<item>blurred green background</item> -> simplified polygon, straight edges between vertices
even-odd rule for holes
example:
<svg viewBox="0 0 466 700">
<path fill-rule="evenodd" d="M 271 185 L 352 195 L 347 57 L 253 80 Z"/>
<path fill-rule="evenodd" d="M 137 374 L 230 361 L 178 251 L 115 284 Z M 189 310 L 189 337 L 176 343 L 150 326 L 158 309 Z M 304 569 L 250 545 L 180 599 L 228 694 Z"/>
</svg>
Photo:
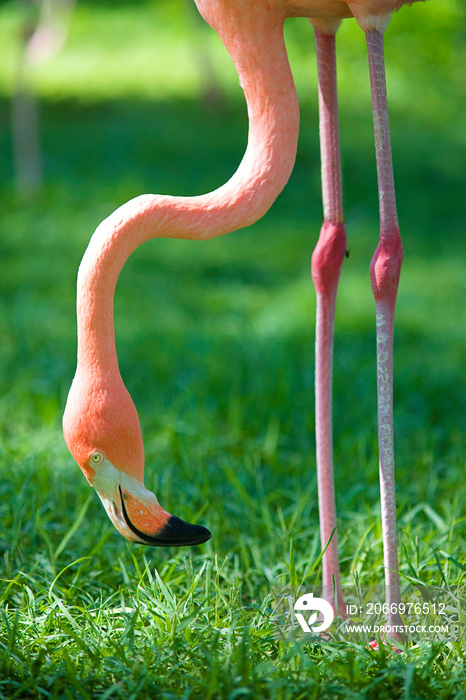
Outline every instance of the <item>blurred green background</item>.
<svg viewBox="0 0 466 700">
<path fill-rule="evenodd" d="M 3 2 L 0 9 L 1 103 L 1 265 L 0 428 L 7 476 L 35 460 L 44 445 L 51 461 L 51 484 L 68 474 L 79 477 L 60 437 L 60 418 L 75 365 L 75 277 L 81 255 L 95 226 L 122 202 L 145 191 L 196 195 L 220 185 L 231 175 L 243 155 L 247 133 L 245 106 L 235 71 L 217 36 L 201 21 L 191 3 L 178 0 L 148 2 L 78 2 L 67 45 L 53 59 L 30 69 L 27 81 L 39 100 L 44 181 L 41 193 L 27 199 L 14 191 L 8 107 L 19 53 L 19 34 L 27 7 L 18 2 Z M 223 489 L 216 462 L 235 445 L 266 446 L 270 453 L 292 479 L 295 460 L 302 484 L 314 483 L 313 382 L 314 295 L 308 267 L 321 222 L 315 59 L 311 28 L 304 18 L 287 21 L 286 36 L 302 108 L 302 126 L 296 166 L 289 184 L 268 215 L 252 228 L 204 244 L 158 240 L 145 245 L 130 259 L 122 275 L 116 297 L 116 321 L 121 372 L 137 404 L 148 441 L 149 478 L 162 479 L 179 438 L 185 455 L 203 451 L 198 442 L 208 440 L 212 463 L 201 458 L 215 494 Z M 416 5 L 395 15 L 386 35 L 388 81 L 399 210 L 405 253 L 397 314 L 395 403 L 400 501 L 449 497 L 464 478 L 465 378 L 465 143 L 466 139 L 464 6 L 457 0 Z M 337 477 L 357 494 L 371 486 L 376 500 L 374 314 L 367 268 L 377 240 L 378 214 L 368 79 L 363 36 L 353 21 L 346 21 L 338 37 L 343 168 L 350 254 L 343 271 L 336 314 L 335 437 Z M 189 482 L 176 485 L 180 500 L 189 499 Z M 419 480 L 412 477 L 418 460 L 429 475 Z M 86 491 L 84 479 L 75 486 Z"/>
<path fill-rule="evenodd" d="M 248 119 L 235 71 L 217 36 L 202 22 L 189 0 L 78 2 L 65 46 L 52 59 L 29 68 L 24 82 L 38 99 L 44 183 L 36 194 L 20 194 L 15 186 L 11 141 L 10 98 L 15 89 L 21 49 L 20 34 L 30 7 L 12 0 L 0 3 L 0 441 L 2 547 L 7 577 L 20 570 L 56 572 L 44 553 L 61 541 L 88 495 L 89 488 L 64 446 L 59 425 L 76 362 L 75 283 L 79 262 L 94 228 L 121 203 L 144 192 L 192 195 L 219 187 L 236 169 L 246 145 Z M 301 130 L 296 165 L 290 182 L 269 213 L 253 227 L 210 242 L 151 240 L 132 256 L 121 275 L 116 296 L 116 329 L 121 372 L 140 412 L 147 454 L 147 487 L 155 488 L 163 506 L 187 520 L 195 515 L 213 531 L 205 552 L 238 557 L 250 598 L 261 584 L 259 559 L 273 580 L 294 539 L 298 571 L 319 551 L 314 447 L 314 296 L 309 263 L 321 223 L 316 70 L 312 29 L 305 18 L 286 23 L 286 38 L 301 105 Z M 432 0 L 397 12 L 386 34 L 387 72 L 399 216 L 405 252 L 396 321 L 395 362 L 395 418 L 397 477 L 403 571 L 414 556 L 406 532 L 414 532 L 460 558 L 464 556 L 466 364 L 466 34 L 464 0 Z M 342 157 L 350 257 L 345 261 L 337 303 L 335 379 L 335 458 L 344 578 L 354 566 L 379 580 L 382 575 L 378 507 L 374 308 L 367 269 L 378 238 L 378 209 L 367 61 L 363 36 L 354 21 L 345 21 L 338 35 Z M 95 497 L 79 532 L 61 551 L 63 565 L 95 548 L 96 531 L 112 562 L 129 554 Z M 374 536 L 352 556 L 369 520 Z M 426 554 L 426 579 L 435 579 L 435 565 Z M 164 562 L 170 553 L 158 551 L 150 556 Z M 110 589 L 122 578 L 116 570 Z"/>
<path fill-rule="evenodd" d="M 245 148 L 247 129 L 244 101 L 233 66 L 215 33 L 201 20 L 189 0 L 157 0 L 153 2 L 79 2 L 65 47 L 54 58 L 29 70 L 28 82 L 39 99 L 44 185 L 40 195 L 28 201 L 14 193 L 8 101 L 14 87 L 19 53 L 19 32 L 28 6 L 12 1 L 0 4 L 0 73 L 1 319 L 2 344 L 0 348 L 2 431 L 18 435 L 24 412 L 37 428 L 50 422 L 56 429 L 74 367 L 75 344 L 74 289 L 77 266 L 94 227 L 120 203 L 143 192 L 197 194 L 221 185 L 235 169 Z M 148 426 L 163 422 L 166 409 L 187 418 L 177 403 L 197 394 L 196 382 L 208 382 L 205 392 L 222 432 L 230 397 L 238 391 L 244 399 L 245 423 L 252 435 L 262 435 L 276 410 L 286 435 L 296 435 L 307 444 L 313 444 L 313 336 L 314 296 L 308 266 L 321 221 L 315 59 L 311 28 L 304 18 L 286 22 L 287 43 L 302 107 L 301 133 L 296 166 L 289 184 L 268 215 L 253 228 L 204 244 L 158 240 L 139 249 L 125 268 L 117 294 L 116 318 L 122 371 Z M 464 430 L 465 378 L 461 369 L 465 354 L 465 253 L 466 55 L 464 7 L 460 0 L 417 4 L 396 14 L 385 38 L 397 193 L 405 256 L 397 315 L 396 400 L 400 438 L 399 479 L 419 488 L 409 477 L 409 464 L 418 449 L 411 429 L 421 423 L 425 440 L 441 432 L 444 438 L 435 460 L 444 460 L 444 451 Z M 369 436 L 374 432 L 373 305 L 367 271 L 377 237 L 378 217 L 368 78 L 363 36 L 353 21 L 346 21 L 338 35 L 343 168 L 350 254 L 342 275 L 336 325 L 336 448 L 344 452 L 342 438 L 365 425 Z M 272 402 L 279 385 L 288 393 L 293 412 Z M 59 445 L 60 465 L 75 469 Z M 258 401 L 259 382 L 265 383 L 271 392 Z M 362 387 L 361 402 L 351 399 Z"/>
</svg>

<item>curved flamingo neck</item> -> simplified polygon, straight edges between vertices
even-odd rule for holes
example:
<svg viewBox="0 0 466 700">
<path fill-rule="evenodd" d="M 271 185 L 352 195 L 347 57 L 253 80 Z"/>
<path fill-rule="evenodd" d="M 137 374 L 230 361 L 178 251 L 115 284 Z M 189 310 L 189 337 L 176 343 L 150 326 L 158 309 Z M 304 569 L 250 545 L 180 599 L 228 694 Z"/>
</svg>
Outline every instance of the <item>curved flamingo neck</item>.
<svg viewBox="0 0 466 700">
<path fill-rule="evenodd" d="M 78 367 L 91 369 L 95 377 L 118 371 L 113 322 L 113 298 L 118 277 L 129 255 L 140 245 L 151 238 L 164 237 L 191 239 L 208 239 L 250 225 L 264 215 L 287 182 L 294 164 L 298 134 L 299 116 L 297 97 L 283 39 L 283 17 L 272 11 L 254 21 L 238 21 L 233 17 L 220 28 L 215 27 L 235 63 L 246 98 L 249 121 L 248 147 L 238 169 L 226 184 L 211 193 L 193 197 L 175 197 L 163 195 L 143 195 L 126 203 L 100 224 L 92 238 L 81 263 L 78 276 Z"/>
</svg>

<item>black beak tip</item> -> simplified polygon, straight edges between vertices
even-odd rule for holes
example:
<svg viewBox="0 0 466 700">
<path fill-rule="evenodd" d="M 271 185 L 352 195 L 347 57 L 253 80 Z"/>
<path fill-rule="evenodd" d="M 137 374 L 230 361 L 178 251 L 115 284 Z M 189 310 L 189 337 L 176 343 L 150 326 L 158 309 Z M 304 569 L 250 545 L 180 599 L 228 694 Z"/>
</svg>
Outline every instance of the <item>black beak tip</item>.
<svg viewBox="0 0 466 700">
<path fill-rule="evenodd" d="M 161 531 L 157 535 L 157 539 L 166 541 L 168 546 L 191 546 L 203 544 L 211 538 L 211 534 L 209 530 L 203 526 L 188 523 L 173 515 L 171 516 Z"/>
</svg>

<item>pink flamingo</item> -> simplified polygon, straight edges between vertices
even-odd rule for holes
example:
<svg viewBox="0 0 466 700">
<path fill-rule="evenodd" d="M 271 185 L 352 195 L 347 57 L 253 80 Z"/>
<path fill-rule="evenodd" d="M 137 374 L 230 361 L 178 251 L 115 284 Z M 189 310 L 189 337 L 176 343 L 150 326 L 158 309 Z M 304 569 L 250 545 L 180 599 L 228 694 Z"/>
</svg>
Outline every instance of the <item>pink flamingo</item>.
<svg viewBox="0 0 466 700">
<path fill-rule="evenodd" d="M 409 0 L 195 0 L 201 15 L 218 33 L 236 65 L 247 103 L 249 120 L 248 146 L 238 170 L 225 185 L 206 195 L 186 198 L 156 195 L 141 195 L 119 208 L 97 227 L 84 256 L 77 276 L 78 362 L 63 419 L 65 442 L 91 485 L 95 488 L 116 528 L 129 540 L 157 546 L 201 544 L 211 536 L 205 527 L 187 524 L 163 510 L 154 494 L 144 488 L 144 452 L 137 412 L 120 376 L 114 338 L 113 299 L 118 276 L 127 258 L 140 245 L 151 238 L 166 237 L 205 240 L 252 224 L 267 211 L 289 178 L 295 159 L 299 117 L 297 99 L 283 39 L 283 25 L 287 16 L 312 17 L 317 45 L 324 210 L 324 224 L 311 264 L 317 292 L 316 357 L 316 425 L 319 504 L 322 546 L 328 546 L 323 558 L 323 591 L 333 608 L 345 613 L 338 559 L 332 453 L 331 389 L 334 311 L 337 286 L 346 246 L 342 207 L 335 71 L 335 33 L 342 18 L 355 17 L 367 36 L 374 118 L 381 224 L 380 241 L 371 264 L 371 280 L 376 304 L 378 401 L 382 515 L 387 601 L 395 604 L 395 612 L 387 617 L 390 624 L 398 623 L 397 604 L 400 600 L 395 513 L 392 411 L 392 355 L 393 319 L 402 255 L 396 211 L 387 110 L 382 37 L 392 12 Z"/>
</svg>

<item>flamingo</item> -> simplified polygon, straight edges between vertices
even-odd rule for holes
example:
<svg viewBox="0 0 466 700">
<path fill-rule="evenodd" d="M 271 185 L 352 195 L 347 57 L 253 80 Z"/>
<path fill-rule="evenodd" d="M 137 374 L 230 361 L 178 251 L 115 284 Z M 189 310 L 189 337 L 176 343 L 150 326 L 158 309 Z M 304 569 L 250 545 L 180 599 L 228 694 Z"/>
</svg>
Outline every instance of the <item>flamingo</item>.
<svg viewBox="0 0 466 700">
<path fill-rule="evenodd" d="M 388 119 L 382 38 L 392 13 L 409 0 L 194 0 L 202 16 L 219 35 L 235 64 L 247 103 L 249 126 L 247 150 L 236 172 L 227 183 L 209 194 L 192 197 L 174 197 L 166 195 L 141 195 L 121 206 L 98 226 L 81 261 L 77 283 L 78 356 L 76 373 L 69 392 L 63 420 L 64 437 L 70 452 L 97 493 L 117 530 L 130 541 L 157 546 L 197 545 L 209 540 L 210 533 L 204 526 L 186 523 L 162 509 L 155 495 L 144 487 L 144 452 L 137 410 L 121 378 L 115 346 L 113 300 L 117 279 L 129 255 L 146 240 L 159 237 L 204 240 L 251 225 L 266 213 L 288 180 L 295 161 L 300 111 L 283 38 L 283 27 L 286 17 L 309 17 L 314 27 L 317 47 L 324 212 L 324 223 L 311 263 L 317 298 L 316 349 L 316 432 L 319 508 L 322 547 L 327 547 L 323 557 L 323 596 L 345 615 L 339 568 L 332 455 L 332 368 L 334 309 L 339 275 L 347 247 L 342 205 L 335 69 L 335 33 L 343 18 L 355 17 L 367 38 L 372 93 L 381 226 L 379 242 L 369 272 L 376 306 L 378 411 L 382 516 L 386 594 L 389 605 L 388 624 L 399 623 L 397 605 L 400 601 L 395 511 L 392 388 L 393 318 L 403 251 L 397 220 Z"/>
</svg>

